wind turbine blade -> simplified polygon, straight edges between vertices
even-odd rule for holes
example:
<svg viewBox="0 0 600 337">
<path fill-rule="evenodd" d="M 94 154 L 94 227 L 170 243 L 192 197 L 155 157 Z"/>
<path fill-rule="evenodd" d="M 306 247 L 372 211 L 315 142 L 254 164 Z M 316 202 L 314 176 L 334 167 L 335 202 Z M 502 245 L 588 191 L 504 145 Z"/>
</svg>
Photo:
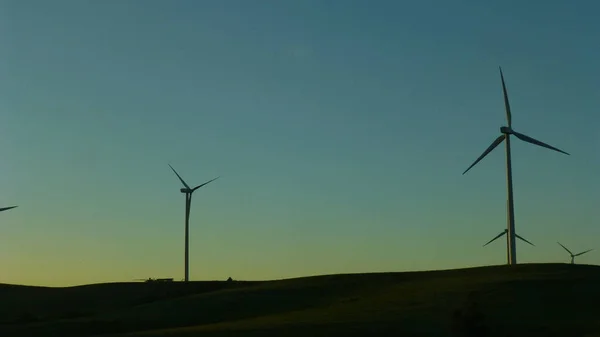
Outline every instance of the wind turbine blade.
<svg viewBox="0 0 600 337">
<path fill-rule="evenodd" d="M 3 211 L 9 210 L 15 208 L 19 206 L 11 206 L 9 207 L 0 208 L 0 212 Z"/>
<path fill-rule="evenodd" d="M 501 78 L 503 91 L 505 107 L 508 126 L 511 127 L 512 123 L 512 119 L 510 106 L 508 96 L 502 71 L 501 67 L 499 67 Z"/>
<path fill-rule="evenodd" d="M 557 242 L 560 246 L 566 250 L 570 255 L 573 255 L 573 253 L 567 248 L 559 242 Z"/>
<path fill-rule="evenodd" d="M 495 237 L 491 240 L 489 241 L 485 244 L 482 246 L 484 247 L 497 239 L 501 237 L 507 233 L 506 229 L 505 231 L 502 232 Z"/>
<path fill-rule="evenodd" d="M 570 154 L 566 152 L 554 147 L 542 142 L 530 137 L 520 133 L 513 131 L 512 133 L 518 138 L 526 142 L 553 150 L 567 155 L 571 155 Z"/>
<path fill-rule="evenodd" d="M 194 191 L 202 187 L 219 178 L 220 178 L 220 176 L 215 178 L 214 178 L 204 183 L 193 188 L 192 191 Z"/>
<path fill-rule="evenodd" d="M 169 163 L 169 166 L 179 179 L 182 183 L 187 189 L 191 189 L 190 188 L 187 184 L 177 172 Z"/>
<path fill-rule="evenodd" d="M 584 254 L 593 250 L 594 249 L 590 249 L 588 250 L 587 250 L 583 252 L 573 255 L 575 256 L 579 256 Z"/>
<path fill-rule="evenodd" d="M 473 164 L 470 165 L 468 169 L 463 172 L 463 176 L 466 173 L 480 161 L 496 147 L 505 139 L 505 135 L 503 134 L 496 139 Z"/>
<path fill-rule="evenodd" d="M 527 240 L 517 234 L 515 234 L 516 237 L 525 242 L 533 246 L 535 246 L 534 244 Z"/>
</svg>

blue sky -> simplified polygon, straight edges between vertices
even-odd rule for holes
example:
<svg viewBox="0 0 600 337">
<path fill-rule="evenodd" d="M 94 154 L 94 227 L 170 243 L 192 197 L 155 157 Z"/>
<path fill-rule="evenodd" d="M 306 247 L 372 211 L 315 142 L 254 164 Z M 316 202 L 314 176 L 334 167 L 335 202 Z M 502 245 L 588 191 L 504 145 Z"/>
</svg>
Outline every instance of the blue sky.
<svg viewBox="0 0 600 337">
<path fill-rule="evenodd" d="M 598 98 L 600 85 L 598 2 L 590 1 L 420 1 L 285 0 L 240 1 L 40 1 L 0 1 L 0 137 L 3 153 L 0 165 L 0 206 L 19 205 L 17 209 L 1 213 L 0 282 L 52 285 L 66 285 L 150 277 L 183 278 L 183 233 L 184 199 L 178 181 L 167 165 L 171 163 L 190 184 L 198 184 L 221 174 L 222 178 L 195 192 L 191 215 L 191 279 L 269 279 L 329 273 L 439 269 L 505 263 L 504 241 L 480 247 L 506 227 L 504 150 L 499 147 L 466 175 L 460 175 L 498 135 L 505 120 L 498 66 L 502 65 L 513 109 L 513 128 L 571 153 L 570 157 L 515 140 L 513 144 L 516 231 L 537 245 L 517 244 L 519 262 L 569 262 L 556 240 L 577 251 L 598 247 L 600 211 L 600 119 Z M 592 252 L 579 259 L 580 263 L 600 264 L 600 253 Z"/>
</svg>

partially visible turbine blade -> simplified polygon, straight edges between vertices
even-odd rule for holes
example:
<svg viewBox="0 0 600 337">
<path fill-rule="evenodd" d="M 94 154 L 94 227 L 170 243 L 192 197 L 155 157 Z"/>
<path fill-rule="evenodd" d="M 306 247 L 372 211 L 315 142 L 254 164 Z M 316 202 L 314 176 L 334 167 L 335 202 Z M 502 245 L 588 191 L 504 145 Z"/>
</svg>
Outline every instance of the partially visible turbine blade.
<svg viewBox="0 0 600 337">
<path fill-rule="evenodd" d="M 501 78 L 503 91 L 505 107 L 508 126 L 511 127 L 512 123 L 512 119 L 510 106 L 508 96 L 502 71 L 501 67 L 499 67 Z"/>
<path fill-rule="evenodd" d="M 525 135 L 514 131 L 512 133 L 518 138 L 526 142 L 553 150 L 567 155 L 571 155 L 570 154 L 566 152 L 554 147 L 542 142 Z"/>
<path fill-rule="evenodd" d="M 197 189 L 202 187 L 219 178 L 220 178 L 220 176 L 215 178 L 214 178 L 204 183 L 193 188 L 192 191 L 198 190 Z"/>
<path fill-rule="evenodd" d="M 566 250 L 570 255 L 573 255 L 573 253 L 567 248 L 559 242 L 557 242 L 560 246 Z"/>
<path fill-rule="evenodd" d="M 527 240 L 517 234 L 515 234 L 516 237 L 525 242 L 533 246 L 535 246 L 534 244 Z"/>
<path fill-rule="evenodd" d="M 594 249 L 590 249 L 588 250 L 587 250 L 583 252 L 573 255 L 575 256 L 579 256 L 584 254 L 593 250 Z"/>
<path fill-rule="evenodd" d="M 184 186 L 185 187 L 188 189 L 190 189 L 190 188 L 187 184 L 181 177 L 173 167 L 169 164 L 169 166 L 177 176 Z"/>
<path fill-rule="evenodd" d="M 503 134 L 496 139 L 473 164 L 470 165 L 468 169 L 463 172 L 463 176 L 466 173 L 480 161 L 496 147 L 505 139 L 505 135 Z"/>
<path fill-rule="evenodd" d="M 482 246 L 484 247 L 492 242 L 506 234 L 508 232 L 505 230 L 499 234 L 491 240 L 489 241 L 485 244 Z"/>
<path fill-rule="evenodd" d="M 9 207 L 0 208 L 0 212 L 3 211 L 9 210 L 15 208 L 19 206 L 11 206 Z"/>
</svg>

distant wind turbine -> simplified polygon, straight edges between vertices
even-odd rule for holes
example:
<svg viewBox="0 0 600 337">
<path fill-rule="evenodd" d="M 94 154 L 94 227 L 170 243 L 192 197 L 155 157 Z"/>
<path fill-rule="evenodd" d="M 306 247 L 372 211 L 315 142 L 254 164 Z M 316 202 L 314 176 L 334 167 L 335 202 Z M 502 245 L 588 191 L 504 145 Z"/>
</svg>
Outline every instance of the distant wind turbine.
<svg viewBox="0 0 600 337">
<path fill-rule="evenodd" d="M 173 167 L 169 163 L 169 166 L 173 171 L 179 179 L 184 186 L 185 187 L 179 190 L 186 195 L 185 214 L 185 276 L 184 281 L 187 282 L 189 281 L 189 220 L 191 204 L 192 194 L 193 192 L 202 187 L 219 178 L 219 177 L 214 178 L 204 183 L 192 188 L 185 182 Z"/>
<path fill-rule="evenodd" d="M 508 233 L 508 229 L 506 229 L 485 244 L 483 245 L 484 247 L 486 246 L 497 239 Z M 515 234 L 516 238 L 517 238 L 533 246 L 535 246 L 534 244 L 527 240 L 517 234 Z"/>
<path fill-rule="evenodd" d="M 512 121 L 510 105 L 503 75 L 501 68 L 499 67 L 501 77 L 507 121 L 509 125 L 500 127 L 502 135 L 495 139 L 492 143 L 484 152 L 468 169 L 463 172 L 463 176 L 466 173 L 502 142 L 505 141 L 506 147 L 506 161 L 507 183 L 508 205 L 508 227 L 506 232 L 508 240 L 508 254 L 509 264 L 517 264 L 516 251 L 516 239 L 514 213 L 514 204 L 512 180 L 511 154 L 510 141 L 510 135 L 514 135 L 519 139 L 526 142 L 543 147 L 569 155 L 568 153 L 523 134 L 517 132 L 512 129 Z"/>
<path fill-rule="evenodd" d="M 0 208 L 0 212 L 12 209 L 17 207 L 19 206 L 12 206 L 8 207 Z"/>
<path fill-rule="evenodd" d="M 482 246 L 484 247 L 486 246 L 497 239 L 508 233 L 508 229 L 506 229 L 485 244 Z M 510 253 L 508 235 L 507 236 L 507 263 L 510 264 L 510 256 L 509 251 Z M 535 246 L 534 244 L 515 233 L 515 237 L 533 246 Z M 508 210 L 508 200 L 507 203 L 507 222 L 509 221 Z"/>
<path fill-rule="evenodd" d="M 574 258 L 578 256 L 580 256 L 593 250 L 594 249 L 590 249 L 580 253 L 576 254 L 574 254 L 567 248 L 559 242 L 556 242 L 569 253 L 571 257 L 571 264 L 574 264 Z"/>
</svg>

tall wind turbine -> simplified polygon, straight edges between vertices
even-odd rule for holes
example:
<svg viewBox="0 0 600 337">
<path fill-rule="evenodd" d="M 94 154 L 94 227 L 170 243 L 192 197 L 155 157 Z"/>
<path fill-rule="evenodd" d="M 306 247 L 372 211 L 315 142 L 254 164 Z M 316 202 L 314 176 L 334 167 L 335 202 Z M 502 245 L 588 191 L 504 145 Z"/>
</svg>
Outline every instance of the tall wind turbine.
<svg viewBox="0 0 600 337">
<path fill-rule="evenodd" d="M 0 208 L 0 212 L 12 209 L 17 207 L 19 206 L 9 206 L 11 207 L 6 207 Z"/>
<path fill-rule="evenodd" d="M 192 188 L 186 183 L 173 167 L 169 163 L 169 166 L 180 180 L 184 187 L 180 189 L 181 193 L 184 193 L 186 197 L 185 212 L 185 273 L 185 277 L 184 281 L 187 282 L 189 281 L 189 220 L 191 204 L 192 194 L 193 192 L 202 187 L 219 178 L 219 177 L 214 178 L 204 183 Z"/>
<path fill-rule="evenodd" d="M 517 132 L 512 129 L 512 124 L 511 111 L 504 79 L 501 68 L 499 67 L 501 77 L 504 99 L 507 120 L 508 126 L 502 126 L 500 130 L 502 134 L 492 142 L 492 143 L 483 153 L 468 169 L 463 172 L 465 174 L 495 148 L 504 141 L 506 146 L 506 161 L 507 183 L 508 205 L 508 225 L 507 232 L 509 251 L 508 250 L 509 259 L 509 264 L 517 264 L 516 253 L 516 239 L 514 213 L 514 204 L 512 178 L 511 156 L 510 137 L 512 135 L 523 141 L 569 155 L 569 154 L 559 149 L 525 135 Z"/>
<path fill-rule="evenodd" d="M 559 242 L 556 242 L 569 253 L 571 257 L 571 264 L 574 264 L 574 258 L 578 256 L 582 255 L 593 250 L 594 249 L 590 249 L 580 253 L 576 254 L 574 254 L 567 248 Z"/>
<path fill-rule="evenodd" d="M 510 247 L 507 232 L 508 234 L 508 229 L 506 229 L 485 244 L 482 246 L 484 247 L 486 246 L 497 239 L 503 236 L 503 235 L 507 235 L 507 263 L 510 264 L 510 256 L 509 251 L 510 253 Z M 515 237 L 533 246 L 535 246 L 534 244 L 515 233 Z M 508 200 L 507 202 L 507 222 L 508 222 L 510 218 L 508 215 Z"/>
</svg>

